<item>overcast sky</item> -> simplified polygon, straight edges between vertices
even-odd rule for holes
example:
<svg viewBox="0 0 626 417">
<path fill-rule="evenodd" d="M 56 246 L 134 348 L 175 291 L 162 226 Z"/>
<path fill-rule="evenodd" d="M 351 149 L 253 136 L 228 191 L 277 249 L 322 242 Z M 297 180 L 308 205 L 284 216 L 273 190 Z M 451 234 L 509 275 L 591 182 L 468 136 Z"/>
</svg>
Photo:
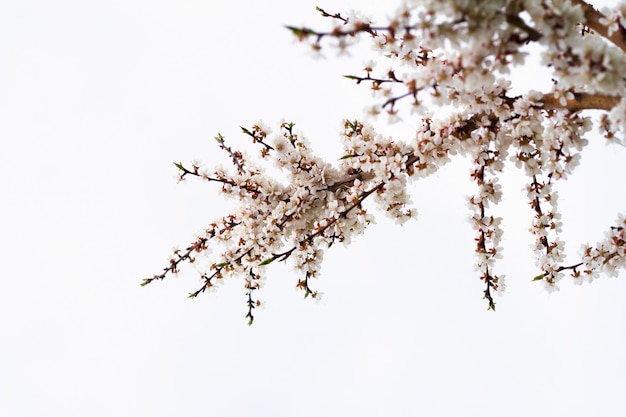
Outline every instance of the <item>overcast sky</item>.
<svg viewBox="0 0 626 417">
<path fill-rule="evenodd" d="M 338 141 L 343 119 L 360 117 L 371 96 L 340 75 L 359 72 L 368 56 L 313 58 L 305 46 L 295 43 L 283 24 L 324 25 L 314 8 L 315 4 L 336 12 L 358 7 L 384 19 L 386 12 L 377 1 L 214 1 L 176 0 L 70 1 L 0 0 L 0 261 L 0 416 L 37 416 L 269 416 L 626 416 L 626 273 L 578 287 L 565 278 L 560 292 L 549 294 L 530 279 L 536 275 L 528 230 L 532 215 L 523 192 L 524 178 L 511 166 L 504 182 L 505 198 L 497 213 L 504 217 L 504 259 L 497 268 L 508 277 L 508 292 L 497 300 L 497 312 L 487 311 L 473 257 L 474 242 L 464 198 L 473 192 L 467 161 L 456 160 L 430 179 L 412 185 L 419 219 L 399 228 L 379 215 L 377 224 L 349 248 L 337 247 L 328 252 L 316 288 L 326 294 L 320 304 L 306 300 L 294 289 L 298 276 L 288 265 L 271 266 L 261 297 L 267 304 L 248 328 L 242 280 L 232 279 L 216 293 L 189 300 L 186 295 L 201 285 L 194 270 L 188 267 L 178 276 L 140 288 L 141 279 L 162 271 L 174 245 L 183 247 L 212 220 L 226 213 L 234 202 L 223 200 L 212 183 L 177 184 L 174 162 L 201 159 L 209 166 L 227 161 L 211 139 L 220 131 L 234 147 L 248 142 L 238 129 L 262 119 L 276 128 L 282 118 L 295 122 L 321 154 L 340 158 Z M 577 254 L 580 244 L 599 241 L 626 203 L 623 188 L 625 148 L 605 146 L 595 132 L 578 170 L 559 188 L 568 253 Z M 410 140 L 416 120 L 405 114 L 405 124 L 380 129 Z M 517 85 L 547 90 L 550 80 L 529 72 Z"/>
</svg>

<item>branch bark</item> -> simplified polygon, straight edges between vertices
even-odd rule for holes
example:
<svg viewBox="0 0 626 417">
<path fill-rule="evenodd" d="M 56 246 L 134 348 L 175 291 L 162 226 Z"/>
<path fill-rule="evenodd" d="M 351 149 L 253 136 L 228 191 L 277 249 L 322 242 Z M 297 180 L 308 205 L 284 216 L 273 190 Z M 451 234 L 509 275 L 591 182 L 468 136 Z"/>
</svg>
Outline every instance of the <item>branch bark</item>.
<svg viewBox="0 0 626 417">
<path fill-rule="evenodd" d="M 541 100 L 545 109 L 566 109 L 574 112 L 587 109 L 610 110 L 620 102 L 621 97 L 602 94 L 578 93 L 574 93 L 574 98 L 566 101 L 563 105 L 559 98 L 556 98 L 552 92 L 544 95 Z"/>
<path fill-rule="evenodd" d="M 608 18 L 584 0 L 570 0 L 574 6 L 579 5 L 581 6 L 585 17 L 585 25 L 592 29 L 619 47 L 622 51 L 626 52 L 626 30 L 622 25 L 618 25 L 618 29 L 609 35 L 609 27 L 600 22 L 601 19 L 606 19 Z"/>
</svg>

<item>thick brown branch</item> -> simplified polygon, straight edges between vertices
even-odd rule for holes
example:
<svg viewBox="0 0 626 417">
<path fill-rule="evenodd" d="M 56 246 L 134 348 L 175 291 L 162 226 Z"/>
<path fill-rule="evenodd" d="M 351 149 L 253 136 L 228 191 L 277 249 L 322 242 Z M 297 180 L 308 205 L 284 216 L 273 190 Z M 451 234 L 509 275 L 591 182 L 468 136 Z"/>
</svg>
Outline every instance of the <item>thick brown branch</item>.
<svg viewBox="0 0 626 417">
<path fill-rule="evenodd" d="M 621 97 L 602 94 L 574 93 L 574 98 L 572 99 L 566 100 L 564 105 L 563 103 L 551 93 L 544 95 L 541 100 L 545 109 L 566 109 L 574 112 L 587 109 L 610 110 L 620 102 Z"/>
<path fill-rule="evenodd" d="M 535 29 L 529 26 L 517 15 L 506 14 L 506 19 L 508 23 L 524 31 L 528 36 L 528 40 L 533 41 L 538 41 L 543 35 Z"/>
<path fill-rule="evenodd" d="M 581 6 L 585 16 L 585 25 L 589 27 L 602 36 L 609 40 L 625 52 L 626 52 L 626 30 L 622 25 L 618 25 L 618 29 L 609 35 L 609 27 L 600 22 L 601 19 L 606 19 L 606 17 L 592 6 L 583 0 L 572 0 L 572 4 Z"/>
<path fill-rule="evenodd" d="M 351 187 L 357 179 L 361 181 L 367 181 L 371 180 L 375 177 L 373 173 L 365 173 L 361 172 L 356 174 L 351 175 L 340 181 L 336 182 L 325 189 L 334 192 L 342 188 L 346 189 Z"/>
</svg>

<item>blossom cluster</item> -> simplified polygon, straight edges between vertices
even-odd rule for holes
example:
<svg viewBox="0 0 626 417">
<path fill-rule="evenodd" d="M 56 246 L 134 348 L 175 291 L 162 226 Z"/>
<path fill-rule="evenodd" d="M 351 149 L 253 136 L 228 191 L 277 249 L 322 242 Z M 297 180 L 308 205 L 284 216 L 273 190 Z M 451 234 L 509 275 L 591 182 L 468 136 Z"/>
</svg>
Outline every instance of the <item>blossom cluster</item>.
<svg viewBox="0 0 626 417">
<path fill-rule="evenodd" d="M 376 100 L 369 113 L 386 114 L 398 121 L 401 103 L 408 102 L 419 118 L 413 139 L 397 140 L 380 135 L 370 124 L 346 120 L 341 138 L 345 150 L 338 164 L 332 164 L 315 155 L 307 139 L 289 123 L 282 123 L 276 135 L 260 122 L 243 130 L 259 148 L 261 161 L 272 163 L 288 177 L 286 182 L 274 178 L 242 153 L 231 149 L 220 134 L 216 139 L 220 148 L 229 154 L 236 171 L 205 169 L 198 162 L 188 168 L 177 162 L 181 180 L 191 176 L 220 184 L 223 193 L 240 201 L 238 208 L 210 226 L 183 251 L 177 249 L 163 273 L 144 280 L 144 285 L 178 271 L 181 262 L 198 263 L 200 255 L 207 255 L 214 242 L 223 248 L 213 261 L 200 268 L 203 285 L 189 296 L 194 297 L 218 284 L 227 275 L 244 276 L 250 324 L 254 318 L 253 309 L 262 304 L 252 295 L 262 287 L 268 264 L 289 259 L 301 274 L 297 287 L 316 300 L 322 295 L 312 288 L 311 280 L 318 277 L 324 252 L 336 242 L 348 244 L 353 236 L 360 235 L 373 220 L 367 200 L 400 224 L 416 216 L 407 188 L 408 182 L 431 175 L 458 154 L 472 159 L 474 166 L 470 175 L 477 188 L 467 201 L 475 234 L 477 263 L 489 308 L 494 309 L 493 291 L 504 291 L 504 275 L 496 271 L 496 260 L 501 257 L 502 219 L 492 212 L 503 194 L 498 180 L 506 163 L 522 168 L 529 179 L 525 190 L 530 208 L 530 231 L 535 240 L 534 250 L 540 274 L 535 277 L 553 291 L 567 270 L 579 282 L 595 278 L 600 271 L 612 275 L 626 264 L 624 235 L 625 217 L 620 217 L 604 242 L 583 248 L 581 261 L 565 265 L 564 242 L 559 238 L 562 226 L 555 183 L 568 177 L 577 165 L 594 123 L 586 110 L 603 111 L 597 126 L 609 143 L 621 143 L 626 127 L 626 30 L 623 18 L 626 6 L 598 11 L 583 0 L 540 1 L 406 0 L 386 25 L 375 25 L 368 17 L 355 13 L 347 15 L 318 10 L 331 24 L 330 30 L 320 31 L 302 27 L 288 27 L 299 40 L 306 42 L 318 53 L 331 46 L 343 52 L 362 37 L 370 38 L 372 48 L 396 65 L 377 73 L 375 60 L 366 63 L 363 75 L 346 76 L 359 84 L 370 85 Z M 542 63 L 552 71 L 552 88 L 548 91 L 529 90 L 523 95 L 514 94 L 510 68 L 525 63 L 530 45 L 541 51 Z M 430 117 L 430 110 L 440 107 L 454 110 L 440 113 L 446 116 Z"/>
</svg>

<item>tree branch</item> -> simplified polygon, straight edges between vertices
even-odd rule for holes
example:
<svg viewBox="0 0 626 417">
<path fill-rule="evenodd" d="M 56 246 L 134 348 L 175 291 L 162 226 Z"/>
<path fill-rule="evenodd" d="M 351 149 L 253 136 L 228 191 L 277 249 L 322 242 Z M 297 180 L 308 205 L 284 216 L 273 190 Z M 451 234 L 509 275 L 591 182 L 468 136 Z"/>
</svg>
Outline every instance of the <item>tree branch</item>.
<svg viewBox="0 0 626 417">
<path fill-rule="evenodd" d="M 528 41 L 538 41 L 543 35 L 535 29 L 527 25 L 518 15 L 506 14 L 506 19 L 508 23 L 524 31 L 528 36 Z"/>
<path fill-rule="evenodd" d="M 618 29 L 610 34 L 609 31 L 609 27 L 605 25 L 600 21 L 608 18 L 584 0 L 571 0 L 572 4 L 581 6 L 585 16 L 585 24 L 599 34 L 612 42 L 623 51 L 626 52 L 626 30 L 623 26 L 618 24 Z"/>
<path fill-rule="evenodd" d="M 566 109 L 574 112 L 587 109 L 610 110 L 620 102 L 621 98 L 617 96 L 612 96 L 604 94 L 574 93 L 574 99 L 565 99 L 565 104 L 551 92 L 543 96 L 541 100 L 545 109 Z"/>
</svg>

